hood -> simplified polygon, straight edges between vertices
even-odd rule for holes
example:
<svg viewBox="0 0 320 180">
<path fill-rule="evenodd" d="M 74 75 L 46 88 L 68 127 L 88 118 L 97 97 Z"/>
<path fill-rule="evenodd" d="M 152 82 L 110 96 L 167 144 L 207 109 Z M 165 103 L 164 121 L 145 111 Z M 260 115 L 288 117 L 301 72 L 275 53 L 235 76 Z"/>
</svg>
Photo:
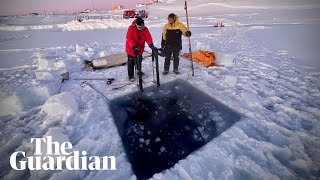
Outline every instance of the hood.
<svg viewBox="0 0 320 180">
<path fill-rule="evenodd" d="M 134 19 L 133 23 L 132 21 L 132 26 L 135 26 L 136 24 L 137 19 Z"/>
<path fill-rule="evenodd" d="M 176 17 L 175 15 L 176 19 L 173 25 L 174 26 L 175 26 L 179 23 L 179 19 L 177 14 Z M 168 23 L 170 26 L 169 22 Z"/>
</svg>

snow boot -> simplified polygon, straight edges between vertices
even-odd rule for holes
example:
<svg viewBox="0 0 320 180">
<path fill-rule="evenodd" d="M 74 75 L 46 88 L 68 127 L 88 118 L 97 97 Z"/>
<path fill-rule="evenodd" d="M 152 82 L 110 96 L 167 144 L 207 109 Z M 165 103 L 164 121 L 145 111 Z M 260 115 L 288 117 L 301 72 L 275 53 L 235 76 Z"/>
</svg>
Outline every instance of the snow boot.
<svg viewBox="0 0 320 180">
<path fill-rule="evenodd" d="M 178 69 L 174 69 L 173 72 L 178 75 L 179 74 L 180 74 L 179 70 Z"/>
<path fill-rule="evenodd" d="M 166 75 L 170 72 L 167 70 L 166 70 L 161 74 Z"/>
<path fill-rule="evenodd" d="M 133 77 L 129 77 L 129 81 L 132 82 L 136 81 L 135 80 L 135 78 Z"/>
<path fill-rule="evenodd" d="M 146 76 L 145 75 L 142 71 L 141 74 L 142 76 Z M 138 71 L 137 73 L 138 77 L 140 73 Z"/>
</svg>

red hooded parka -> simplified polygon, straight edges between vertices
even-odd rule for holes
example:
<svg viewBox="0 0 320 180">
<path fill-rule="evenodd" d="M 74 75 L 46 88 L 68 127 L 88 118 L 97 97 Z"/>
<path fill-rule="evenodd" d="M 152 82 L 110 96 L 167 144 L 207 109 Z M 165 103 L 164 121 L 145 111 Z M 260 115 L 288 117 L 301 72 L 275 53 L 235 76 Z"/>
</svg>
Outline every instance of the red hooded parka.
<svg viewBox="0 0 320 180">
<path fill-rule="evenodd" d="M 140 51 L 140 55 L 142 55 L 144 51 L 144 46 L 146 41 L 150 47 L 151 44 L 153 44 L 153 41 L 150 33 L 147 27 L 144 27 L 144 29 L 140 31 L 136 28 L 136 18 L 132 23 L 132 24 L 128 29 L 126 37 L 126 53 L 131 56 L 135 56 L 134 52 L 132 48 L 133 46 L 137 46 L 138 47 Z"/>
</svg>

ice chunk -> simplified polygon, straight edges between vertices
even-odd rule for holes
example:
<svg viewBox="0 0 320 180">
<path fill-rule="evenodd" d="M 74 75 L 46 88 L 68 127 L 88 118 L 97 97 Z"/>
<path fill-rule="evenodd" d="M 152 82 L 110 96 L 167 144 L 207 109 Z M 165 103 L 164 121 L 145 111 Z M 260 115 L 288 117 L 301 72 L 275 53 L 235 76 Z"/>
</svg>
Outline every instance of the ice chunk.
<svg viewBox="0 0 320 180">
<path fill-rule="evenodd" d="M 21 112 L 21 111 L 30 109 L 36 106 L 38 106 L 44 103 L 46 99 L 52 95 L 53 93 L 52 89 L 55 89 L 49 84 L 45 86 L 43 86 L 23 87 L 15 91 L 12 95 L 8 95 L 7 97 L 0 101 L 0 115 L 8 115 Z"/>
<path fill-rule="evenodd" d="M 236 76 L 232 76 L 228 75 L 225 77 L 225 82 L 227 85 L 234 86 L 235 85 L 237 81 L 237 77 Z"/>
<path fill-rule="evenodd" d="M 82 55 L 80 54 L 85 54 L 85 53 L 87 49 L 87 47 L 79 45 L 78 43 L 76 46 L 76 53 Z"/>
<path fill-rule="evenodd" d="M 54 63 L 54 66 L 57 68 L 65 68 L 66 66 L 64 61 L 62 60 L 58 60 L 58 61 Z"/>
<path fill-rule="evenodd" d="M 0 116 L 5 115 L 13 114 L 18 113 L 22 111 L 23 107 L 18 96 L 15 94 L 13 95 L 8 97 L 4 99 L 0 102 Z"/>
<path fill-rule="evenodd" d="M 161 152 L 163 152 L 167 149 L 166 148 L 162 146 L 160 149 Z"/>
<path fill-rule="evenodd" d="M 45 103 L 42 108 L 41 111 L 47 113 L 47 115 L 51 117 L 55 117 L 70 116 L 78 112 L 78 105 L 71 93 L 67 92 L 63 92 L 63 93 L 50 97 Z"/>
<path fill-rule="evenodd" d="M 53 80 L 53 76 L 48 72 L 35 72 L 36 78 L 39 80 Z"/>
<path fill-rule="evenodd" d="M 242 92 L 241 95 L 242 99 L 246 102 L 245 103 L 251 107 L 254 107 L 259 105 L 259 101 L 257 96 L 255 94 L 247 92 Z"/>
<path fill-rule="evenodd" d="M 147 139 L 145 142 L 146 145 L 149 145 L 150 143 L 150 139 Z"/>
<path fill-rule="evenodd" d="M 48 69 L 52 68 L 54 63 L 53 61 L 49 61 L 46 59 L 42 58 L 38 58 L 37 61 L 37 65 L 39 69 Z"/>
<path fill-rule="evenodd" d="M 73 97 L 69 92 L 63 92 L 63 93 L 55 95 L 49 98 L 42 107 L 41 112 L 42 113 L 46 113 L 46 117 L 41 126 L 41 128 L 48 128 L 56 125 L 62 122 L 64 124 L 68 124 L 72 118 L 72 117 L 76 115 L 78 111 L 78 105 L 74 98 Z"/>
<path fill-rule="evenodd" d="M 234 65 L 234 62 L 235 56 L 231 54 L 229 54 L 215 53 L 215 63 L 219 65 L 230 66 Z"/>
<path fill-rule="evenodd" d="M 56 69 L 65 68 L 66 66 L 64 60 L 50 60 L 42 57 L 38 57 L 40 58 L 36 59 L 36 63 L 39 69 L 42 70 L 46 69 L 47 70 Z"/>
<path fill-rule="evenodd" d="M 100 58 L 101 57 L 104 57 L 109 55 L 107 51 L 103 51 L 99 53 Z"/>
</svg>

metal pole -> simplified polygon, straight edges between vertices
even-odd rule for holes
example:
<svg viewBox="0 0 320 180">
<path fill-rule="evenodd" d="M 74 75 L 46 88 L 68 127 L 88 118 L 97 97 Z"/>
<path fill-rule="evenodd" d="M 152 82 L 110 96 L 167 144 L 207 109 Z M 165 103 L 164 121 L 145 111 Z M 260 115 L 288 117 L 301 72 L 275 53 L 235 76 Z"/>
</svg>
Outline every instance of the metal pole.
<svg viewBox="0 0 320 180">
<path fill-rule="evenodd" d="M 142 67 L 140 66 L 142 66 L 141 62 L 142 60 L 140 54 L 137 59 L 138 63 L 139 78 L 139 87 L 141 92 L 143 92 L 142 79 L 142 69 L 141 71 Z"/>
<path fill-rule="evenodd" d="M 156 74 L 157 82 L 157 86 L 160 87 L 160 83 L 159 72 L 159 68 L 158 57 L 158 53 L 156 50 L 155 54 L 155 58 L 156 68 Z"/>
<path fill-rule="evenodd" d="M 194 72 L 193 61 L 192 56 L 191 43 L 191 39 L 189 35 L 188 39 L 189 47 L 190 58 L 191 64 L 192 76 L 194 76 Z M 187 4 L 187 0 L 185 0 L 185 7 L 186 13 L 187 27 L 188 31 L 190 30 L 189 25 L 188 13 Z"/>
<path fill-rule="evenodd" d="M 138 75 L 138 79 L 139 87 L 140 91 L 143 92 L 142 77 L 141 64 L 141 62 L 142 60 L 140 55 L 135 55 L 135 58 L 136 64 L 135 64 Z"/>
<path fill-rule="evenodd" d="M 134 56 L 134 62 L 135 72 L 136 84 L 138 88 L 138 76 L 137 63 L 137 55 Z"/>
<path fill-rule="evenodd" d="M 153 80 L 155 83 L 155 74 L 154 70 L 155 68 L 154 64 L 155 54 L 153 50 L 152 53 L 152 62 L 153 76 Z"/>
</svg>

